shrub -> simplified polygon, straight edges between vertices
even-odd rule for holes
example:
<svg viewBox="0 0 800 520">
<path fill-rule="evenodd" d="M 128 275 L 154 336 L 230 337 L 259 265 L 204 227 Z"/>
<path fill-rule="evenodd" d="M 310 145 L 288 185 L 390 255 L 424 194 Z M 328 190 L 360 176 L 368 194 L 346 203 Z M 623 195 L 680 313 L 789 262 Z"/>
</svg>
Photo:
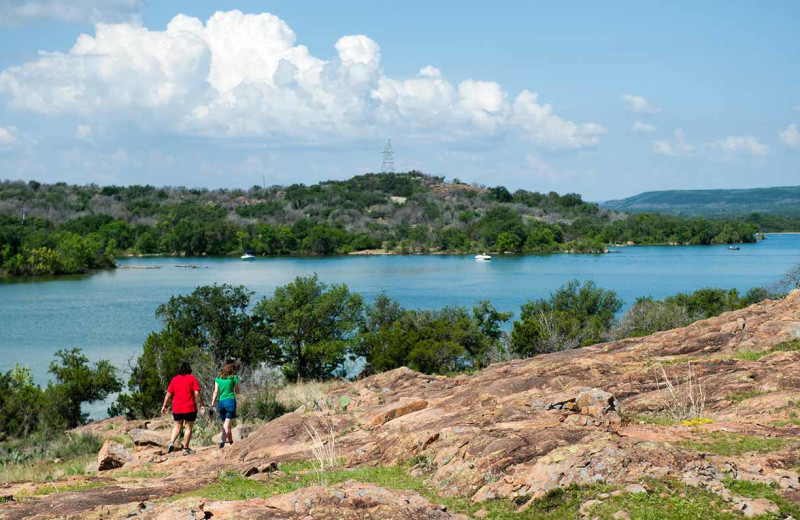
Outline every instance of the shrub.
<svg viewBox="0 0 800 520">
<path fill-rule="evenodd" d="M 522 306 L 520 320 L 514 322 L 511 337 L 511 347 L 519 356 L 527 356 L 590 345 L 601 341 L 615 323 L 615 313 L 622 307 L 622 302 L 613 291 L 600 288 L 593 281 L 581 282 L 573 280 L 561 287 L 547 299 L 529 300 Z"/>
</svg>

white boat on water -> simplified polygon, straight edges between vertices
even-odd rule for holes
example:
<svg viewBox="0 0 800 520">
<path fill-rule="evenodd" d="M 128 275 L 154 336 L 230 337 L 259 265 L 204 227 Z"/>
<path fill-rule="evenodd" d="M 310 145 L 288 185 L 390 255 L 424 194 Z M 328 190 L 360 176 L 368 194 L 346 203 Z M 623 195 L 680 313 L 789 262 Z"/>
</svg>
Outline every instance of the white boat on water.
<svg viewBox="0 0 800 520">
<path fill-rule="evenodd" d="M 489 261 L 493 258 L 491 256 L 485 253 L 475 255 L 475 260 L 480 261 Z"/>
<path fill-rule="evenodd" d="M 246 261 L 251 261 L 256 259 L 257 258 L 253 255 L 249 253 L 245 253 L 245 254 L 241 256 L 241 260 Z"/>
</svg>

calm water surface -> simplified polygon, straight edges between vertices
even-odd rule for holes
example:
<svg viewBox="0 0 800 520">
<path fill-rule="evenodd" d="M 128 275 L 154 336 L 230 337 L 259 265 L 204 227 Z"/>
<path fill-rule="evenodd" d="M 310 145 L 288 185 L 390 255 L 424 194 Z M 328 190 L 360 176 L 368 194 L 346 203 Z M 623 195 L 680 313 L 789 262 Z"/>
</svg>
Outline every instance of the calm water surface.
<svg viewBox="0 0 800 520">
<path fill-rule="evenodd" d="M 313 258 L 267 258 L 245 263 L 236 259 L 203 258 L 169 258 L 121 259 L 120 266 L 162 266 L 157 270 L 122 269 L 67 279 L 0 284 L 0 370 L 6 371 L 17 362 L 30 366 L 38 382 L 47 381 L 47 368 L 56 349 L 80 346 L 91 359 L 109 358 L 120 367 L 126 367 L 128 358 L 137 353 L 148 333 L 160 327 L 154 315 L 155 308 L 171 296 L 192 291 L 198 285 L 217 283 L 244 284 L 260 297 L 300 275 L 317 274 L 327 283 L 347 283 L 351 289 L 370 299 L 383 290 L 407 307 L 436 308 L 449 304 L 473 305 L 480 299 L 491 299 L 499 309 L 516 311 L 529 298 L 544 297 L 570 279 L 593 279 L 602 287 L 613 289 L 629 304 L 638 296 L 651 295 L 657 298 L 706 286 L 737 288 L 742 291 L 774 281 L 800 258 L 800 235 L 771 235 L 762 243 L 742 245 L 740 251 L 730 251 L 723 246 L 673 247 L 627 247 L 619 254 L 497 257 L 490 262 L 477 262 L 470 256 L 393 256 Z M 198 265 L 198 269 L 175 268 L 177 263 Z"/>
</svg>

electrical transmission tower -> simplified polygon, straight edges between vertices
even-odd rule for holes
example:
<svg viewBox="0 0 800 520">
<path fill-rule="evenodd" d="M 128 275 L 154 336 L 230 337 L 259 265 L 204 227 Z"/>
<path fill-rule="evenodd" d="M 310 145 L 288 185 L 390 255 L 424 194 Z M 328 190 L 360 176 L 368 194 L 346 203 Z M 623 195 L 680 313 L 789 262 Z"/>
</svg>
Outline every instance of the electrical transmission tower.
<svg viewBox="0 0 800 520">
<path fill-rule="evenodd" d="M 381 171 L 383 173 L 391 173 L 395 172 L 395 167 L 392 147 L 391 146 L 391 141 L 389 138 L 382 153 L 383 158 L 382 162 Z"/>
</svg>

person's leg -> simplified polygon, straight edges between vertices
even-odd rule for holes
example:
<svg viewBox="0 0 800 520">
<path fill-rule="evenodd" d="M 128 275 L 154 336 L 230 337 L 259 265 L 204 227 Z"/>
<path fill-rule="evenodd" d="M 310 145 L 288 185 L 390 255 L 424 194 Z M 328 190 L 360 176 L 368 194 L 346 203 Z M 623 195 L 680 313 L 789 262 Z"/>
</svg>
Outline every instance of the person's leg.
<svg viewBox="0 0 800 520">
<path fill-rule="evenodd" d="M 219 448 L 223 448 L 226 441 L 226 426 L 225 428 L 226 417 L 224 408 L 220 407 L 219 410 L 219 416 L 221 423 L 221 436 L 219 444 Z"/>
<path fill-rule="evenodd" d="M 186 428 L 184 434 L 184 449 L 188 449 L 190 441 L 192 437 L 193 428 L 194 422 L 188 422 L 188 420 L 185 424 Z"/>
<path fill-rule="evenodd" d="M 174 444 L 178 438 L 180 434 L 182 426 L 184 421 L 180 420 L 175 420 L 174 422 L 169 444 L 168 449 L 168 453 L 171 453 L 174 449 Z"/>
<path fill-rule="evenodd" d="M 227 436 L 227 441 L 232 441 L 232 431 L 231 433 L 232 425 L 232 419 L 228 417 L 229 418 L 226 418 L 223 424 L 223 429 L 225 433 L 223 437 L 223 441 Z"/>
<path fill-rule="evenodd" d="M 174 443 L 178 438 L 184 421 L 180 420 L 175 420 L 174 423 L 171 435 L 170 442 L 170 443 L 174 444 Z"/>
</svg>

